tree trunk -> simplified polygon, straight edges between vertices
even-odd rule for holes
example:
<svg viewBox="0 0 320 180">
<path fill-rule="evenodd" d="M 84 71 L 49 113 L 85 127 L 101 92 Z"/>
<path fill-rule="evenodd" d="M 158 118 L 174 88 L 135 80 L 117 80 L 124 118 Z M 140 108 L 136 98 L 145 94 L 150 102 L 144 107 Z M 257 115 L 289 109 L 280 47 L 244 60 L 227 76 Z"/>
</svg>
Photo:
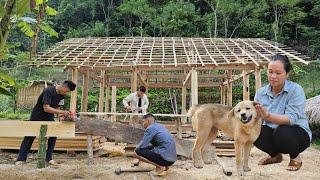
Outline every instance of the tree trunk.
<svg viewBox="0 0 320 180">
<path fill-rule="evenodd" d="M 37 21 L 35 29 L 35 33 L 33 37 L 32 38 L 31 50 L 30 55 L 30 61 L 36 54 L 37 48 L 37 44 L 40 31 L 40 26 L 42 18 L 43 18 L 44 12 L 46 8 L 46 4 L 44 3 L 40 5 L 38 14 L 37 15 Z"/>
<path fill-rule="evenodd" d="M 3 55 L 4 47 L 6 43 L 7 38 L 9 33 L 10 19 L 14 6 L 16 1 L 14 0 L 7 0 L 4 7 L 5 11 L 4 15 L 0 22 L 0 59 Z"/>
</svg>

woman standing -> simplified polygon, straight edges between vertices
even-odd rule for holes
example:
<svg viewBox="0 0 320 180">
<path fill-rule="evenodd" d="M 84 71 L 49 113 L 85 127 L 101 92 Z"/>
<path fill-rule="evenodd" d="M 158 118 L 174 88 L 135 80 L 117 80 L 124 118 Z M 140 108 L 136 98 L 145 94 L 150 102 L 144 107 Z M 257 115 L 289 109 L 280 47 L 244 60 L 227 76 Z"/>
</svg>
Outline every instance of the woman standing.
<svg viewBox="0 0 320 180">
<path fill-rule="evenodd" d="M 269 154 L 269 157 L 264 158 L 259 161 L 259 165 L 265 165 L 275 163 L 280 163 L 282 160 L 282 154 L 289 154 L 290 158 L 290 161 L 286 170 L 295 171 L 299 170 L 302 165 L 302 161 L 299 155 L 302 152 L 309 146 L 312 138 L 312 134 L 308 124 L 305 112 L 305 100 L 306 102 L 305 94 L 302 87 L 296 83 L 288 80 L 289 73 L 292 69 L 292 66 L 286 55 L 276 54 L 272 59 L 268 65 L 268 78 L 269 84 L 261 88 L 256 92 L 255 99 L 259 104 L 255 106 L 258 112 L 263 119 L 263 124 L 260 135 L 254 144 L 259 149 Z"/>
</svg>

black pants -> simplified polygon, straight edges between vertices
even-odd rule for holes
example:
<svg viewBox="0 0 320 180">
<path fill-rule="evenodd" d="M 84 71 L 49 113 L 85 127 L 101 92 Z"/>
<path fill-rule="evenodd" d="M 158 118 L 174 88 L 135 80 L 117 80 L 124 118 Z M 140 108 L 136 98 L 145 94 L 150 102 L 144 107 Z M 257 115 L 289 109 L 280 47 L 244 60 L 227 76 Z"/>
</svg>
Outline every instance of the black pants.
<svg viewBox="0 0 320 180">
<path fill-rule="evenodd" d="M 36 137 L 29 136 L 25 136 L 23 140 L 20 147 L 19 154 L 17 160 L 18 161 L 26 161 L 27 157 L 28 154 L 31 148 L 33 142 L 35 138 Z M 46 157 L 46 161 L 48 161 L 52 160 L 52 154 L 55 146 L 56 140 L 58 138 L 54 137 L 50 137 L 48 140 L 47 149 Z"/>
<path fill-rule="evenodd" d="M 294 126 L 284 125 L 279 126 L 275 129 L 270 128 L 269 126 L 263 125 L 261 129 L 261 131 L 260 135 L 256 141 L 254 143 L 255 146 L 259 149 L 267 153 L 272 157 L 273 157 L 280 153 L 287 154 L 289 154 L 291 159 L 295 158 L 308 147 L 310 146 L 310 139 L 306 131 L 300 127 L 295 125 Z"/>
<path fill-rule="evenodd" d="M 174 164 L 174 162 L 171 162 L 164 159 L 158 154 L 154 152 L 149 148 L 138 148 L 136 149 L 135 150 L 136 154 L 145 158 L 152 162 L 157 164 L 161 166 L 170 166 Z"/>
</svg>

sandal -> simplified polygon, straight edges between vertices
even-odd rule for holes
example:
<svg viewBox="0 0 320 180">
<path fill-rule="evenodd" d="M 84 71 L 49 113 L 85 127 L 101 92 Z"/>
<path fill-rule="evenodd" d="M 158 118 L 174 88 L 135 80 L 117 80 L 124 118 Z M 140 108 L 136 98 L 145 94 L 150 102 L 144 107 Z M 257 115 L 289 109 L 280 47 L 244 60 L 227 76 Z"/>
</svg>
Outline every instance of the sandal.
<svg viewBox="0 0 320 180">
<path fill-rule="evenodd" d="M 163 176 L 167 174 L 166 168 L 164 168 L 159 171 L 154 170 L 152 173 L 153 173 L 153 175 L 159 176 Z"/>
<path fill-rule="evenodd" d="M 151 172 L 153 173 L 153 175 L 159 176 L 163 176 L 167 174 L 167 171 L 163 171 L 165 170 L 159 172 L 155 171 Z"/>
<path fill-rule="evenodd" d="M 297 171 L 301 168 L 302 164 L 302 162 L 299 162 L 291 159 L 288 165 L 287 170 L 290 171 Z"/>
<path fill-rule="evenodd" d="M 283 155 L 279 154 L 273 157 L 266 157 L 260 160 L 258 164 L 259 165 L 266 165 L 276 163 L 281 163 L 282 161 L 282 156 Z"/>
</svg>

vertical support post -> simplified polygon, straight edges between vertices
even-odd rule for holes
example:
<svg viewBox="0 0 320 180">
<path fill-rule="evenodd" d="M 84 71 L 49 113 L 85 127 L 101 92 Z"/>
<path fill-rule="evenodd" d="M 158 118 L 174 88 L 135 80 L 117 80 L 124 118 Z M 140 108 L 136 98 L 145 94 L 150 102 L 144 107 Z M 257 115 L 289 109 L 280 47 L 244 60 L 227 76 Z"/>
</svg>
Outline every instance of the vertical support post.
<svg viewBox="0 0 320 180">
<path fill-rule="evenodd" d="M 176 129 L 178 137 L 178 138 L 182 138 L 182 124 L 186 123 L 186 119 L 188 118 L 185 117 L 180 117 L 182 118 L 177 118 L 176 121 Z M 187 115 L 186 108 L 186 88 L 184 85 L 182 88 L 182 101 L 181 114 L 185 115 L 186 113 Z"/>
<path fill-rule="evenodd" d="M 228 81 L 227 88 L 227 104 L 228 106 L 232 106 L 232 102 L 233 100 L 232 96 L 233 90 L 232 92 L 233 85 L 231 81 L 232 77 L 232 70 L 228 70 L 227 73 L 227 80 L 228 78 L 227 83 Z"/>
<path fill-rule="evenodd" d="M 261 79 L 261 69 L 258 67 L 256 67 L 255 72 L 255 86 L 256 92 L 260 87 L 261 89 L 262 84 Z"/>
<path fill-rule="evenodd" d="M 224 105 L 226 104 L 225 91 L 225 87 L 226 86 L 222 85 L 220 87 L 220 97 L 221 95 L 220 99 L 220 103 Z"/>
<path fill-rule="evenodd" d="M 198 104 L 198 82 L 197 71 L 194 69 L 192 69 L 191 72 L 191 93 L 192 105 Z"/>
<path fill-rule="evenodd" d="M 107 86 L 105 88 L 105 112 L 110 112 L 110 88 L 111 87 Z"/>
<path fill-rule="evenodd" d="M 243 100 L 250 100 L 249 85 L 249 75 L 247 74 L 247 70 L 244 70 L 242 71 L 243 75 Z"/>
<path fill-rule="evenodd" d="M 76 112 L 77 98 L 77 92 L 78 84 L 77 86 L 78 76 L 78 72 L 77 68 L 73 67 L 72 70 L 72 82 L 76 84 L 77 85 L 75 90 L 71 92 L 70 107 L 70 111 Z"/>
<path fill-rule="evenodd" d="M 104 104 L 104 96 L 105 90 L 104 92 L 105 84 L 105 70 L 102 70 L 101 73 L 100 77 L 101 77 L 100 81 L 101 80 L 99 84 L 100 84 L 99 98 L 98 111 L 99 112 L 103 112 Z"/>
<path fill-rule="evenodd" d="M 111 107 L 111 112 L 115 113 L 116 111 L 116 86 L 112 86 L 112 100 L 111 104 L 112 102 Z M 116 116 L 114 115 L 112 115 L 111 118 L 112 121 L 116 121 Z"/>
<path fill-rule="evenodd" d="M 41 125 L 40 130 L 39 139 L 38 156 L 37 168 L 44 168 L 46 167 L 46 163 L 45 159 L 46 155 L 46 143 L 47 139 L 46 137 L 48 125 Z"/>
<path fill-rule="evenodd" d="M 82 95 L 81 108 L 81 112 L 87 112 L 88 101 L 88 97 L 89 83 L 89 78 L 90 74 L 89 70 L 85 70 L 83 74 L 83 80 Z"/>
<path fill-rule="evenodd" d="M 132 93 L 137 91 L 137 74 L 138 72 L 136 68 L 135 67 L 132 71 L 131 84 L 131 91 Z"/>
<path fill-rule="evenodd" d="M 88 165 L 90 166 L 94 164 L 93 155 L 93 146 L 92 135 L 87 135 L 87 153 L 88 157 L 87 164 Z"/>
</svg>

